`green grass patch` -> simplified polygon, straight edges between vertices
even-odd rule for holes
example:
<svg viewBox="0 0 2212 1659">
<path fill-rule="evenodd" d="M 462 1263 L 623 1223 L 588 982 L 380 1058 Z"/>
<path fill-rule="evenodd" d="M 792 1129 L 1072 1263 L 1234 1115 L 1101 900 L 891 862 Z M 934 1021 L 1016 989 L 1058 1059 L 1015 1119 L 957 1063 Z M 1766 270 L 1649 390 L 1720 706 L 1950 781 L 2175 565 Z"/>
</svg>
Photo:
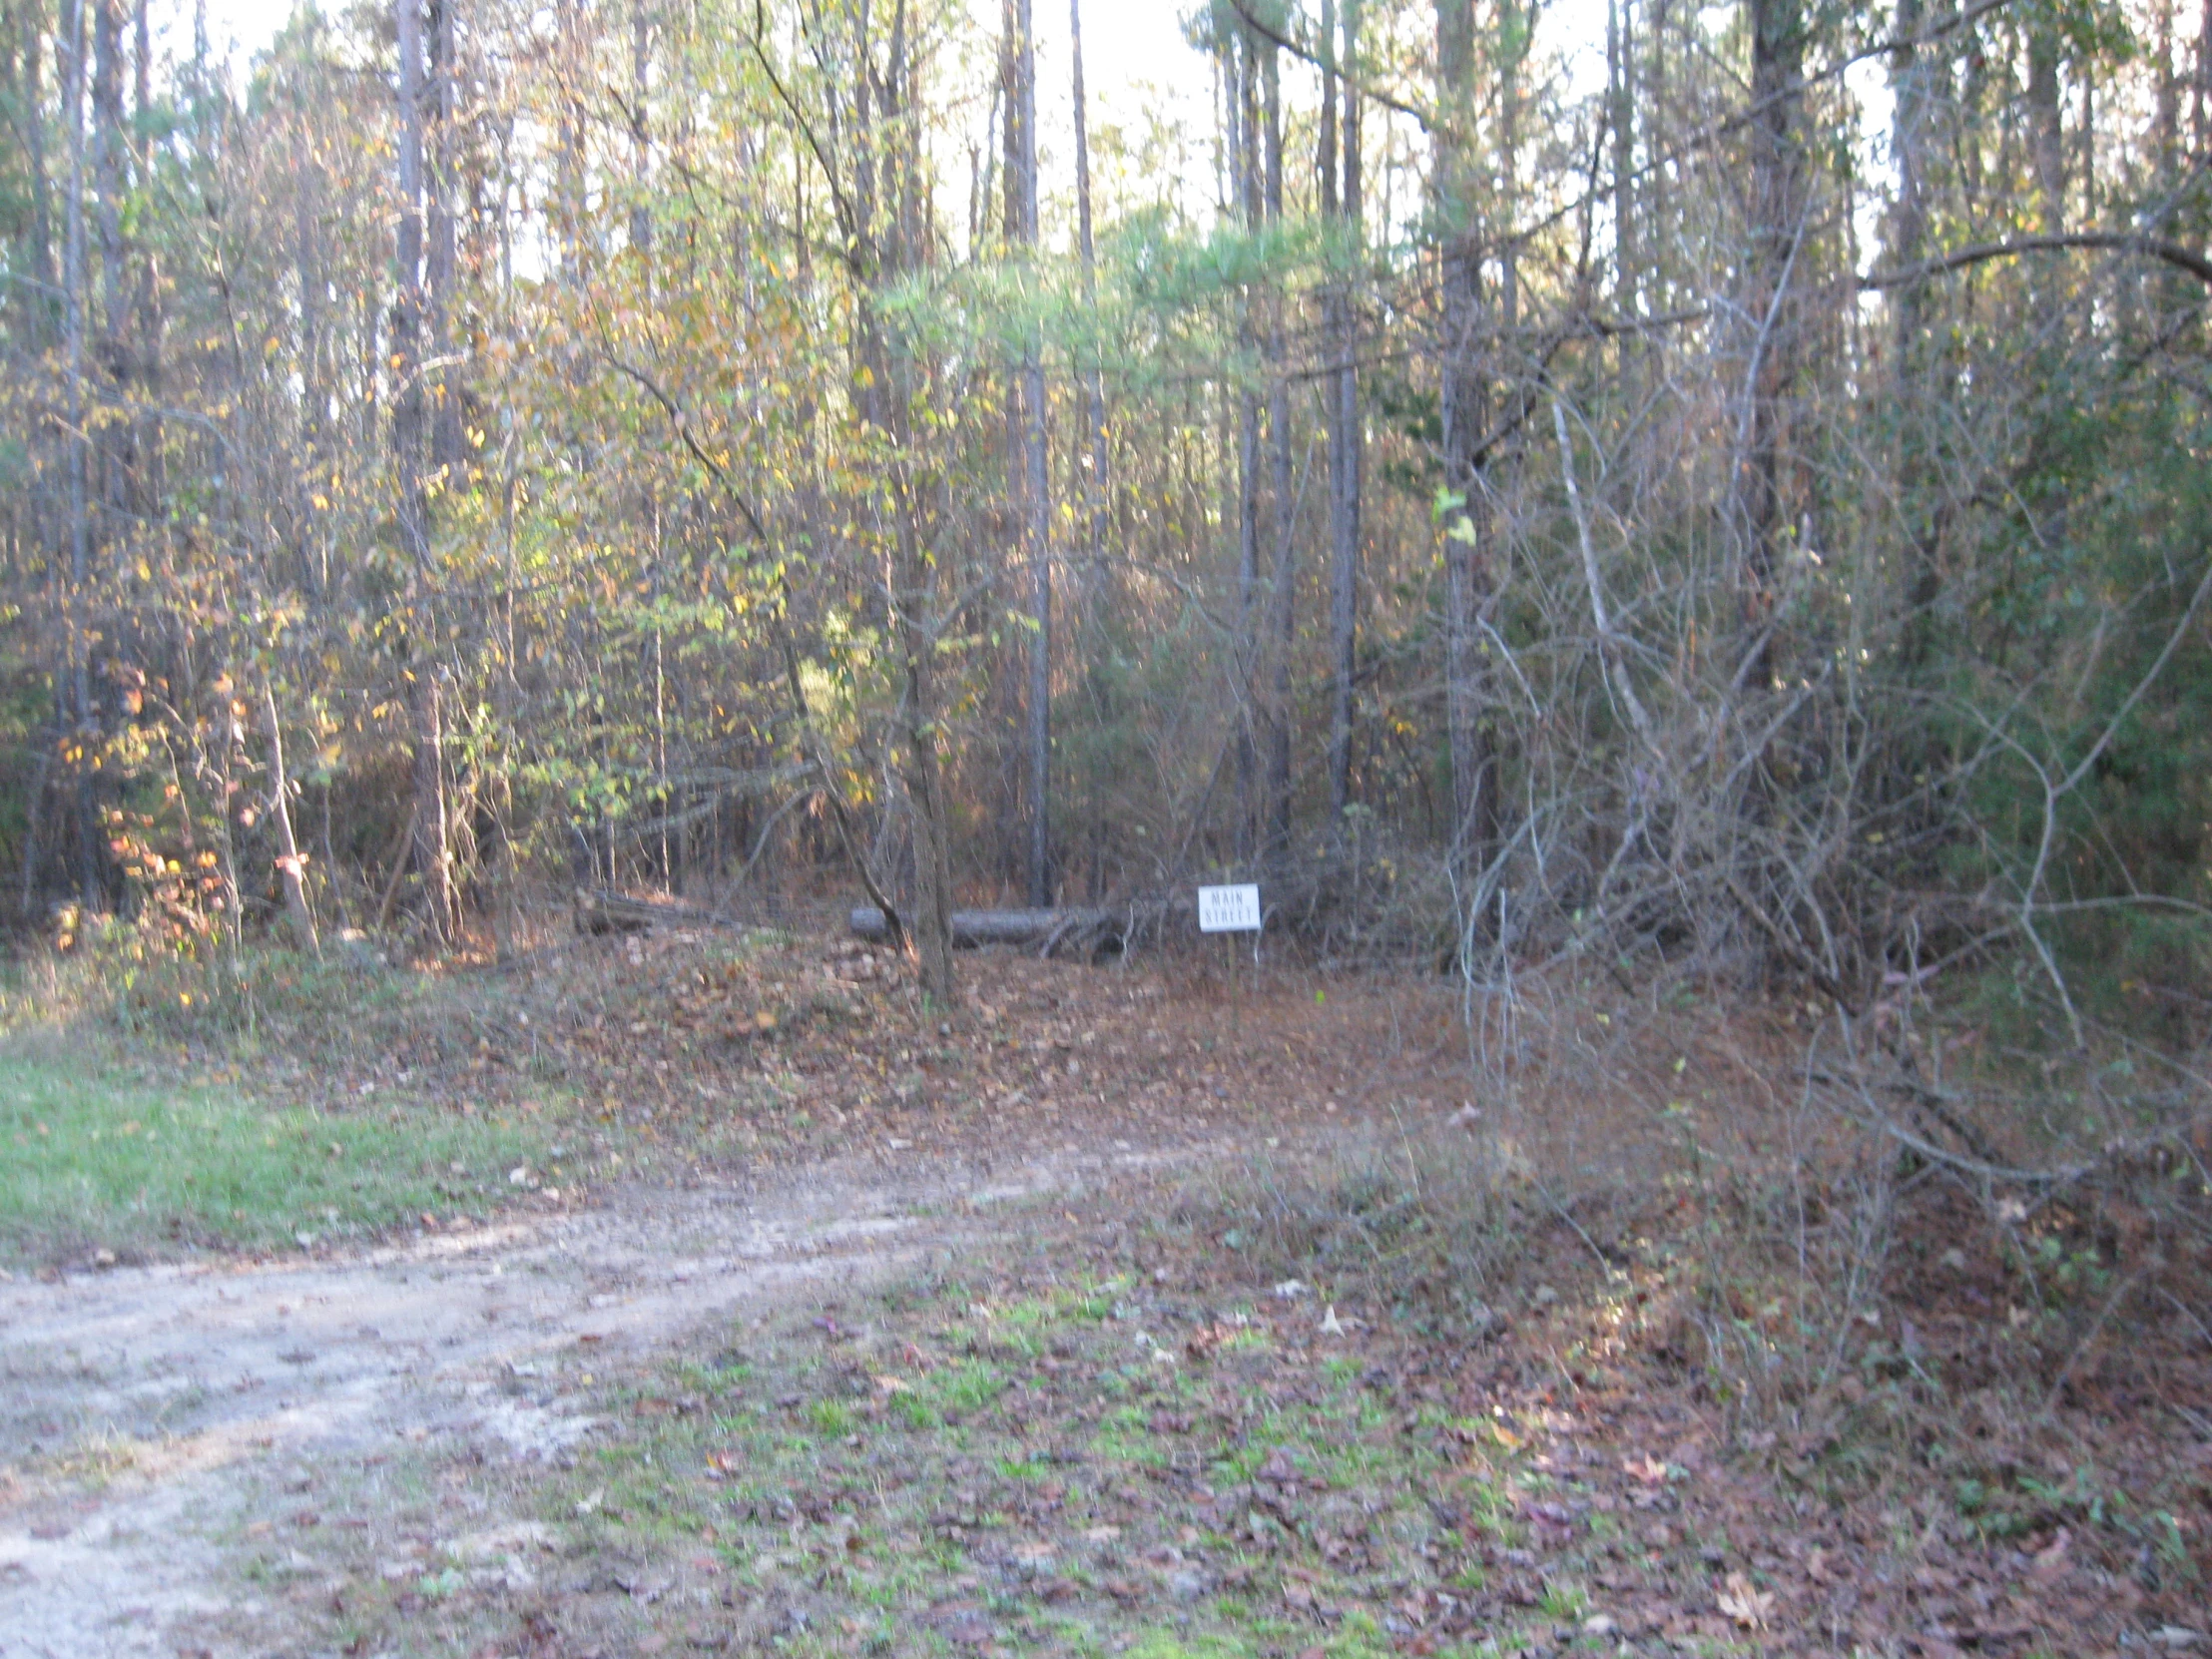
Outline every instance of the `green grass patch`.
<svg viewBox="0 0 2212 1659">
<path fill-rule="evenodd" d="M 470 1118 L 389 1101 L 358 1114 L 328 1115 L 297 1107 L 268 1107 L 225 1087 L 160 1089 L 102 1072 L 19 1055 L 0 1057 L 0 1256 L 34 1261 L 97 1247 L 136 1254 L 198 1244 L 264 1247 L 369 1232 L 428 1213 L 439 1218 L 481 1213 L 513 1194 L 508 1173 L 519 1164 L 536 1169 L 547 1153 L 552 1127 Z"/>
</svg>

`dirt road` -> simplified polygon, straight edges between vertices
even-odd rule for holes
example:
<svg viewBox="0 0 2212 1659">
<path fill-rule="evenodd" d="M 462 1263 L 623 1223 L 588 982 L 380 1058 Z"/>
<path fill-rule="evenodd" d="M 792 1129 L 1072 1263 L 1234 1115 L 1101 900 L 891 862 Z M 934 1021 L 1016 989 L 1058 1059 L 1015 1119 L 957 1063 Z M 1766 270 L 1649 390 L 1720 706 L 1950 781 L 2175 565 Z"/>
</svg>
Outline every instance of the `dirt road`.
<svg viewBox="0 0 2212 1659">
<path fill-rule="evenodd" d="M 990 1171 L 969 1163 L 909 1172 L 855 1161 L 820 1166 L 774 1190 L 619 1188 L 596 1206 L 348 1256 L 250 1264 L 216 1261 L 0 1284 L 0 1659 L 261 1652 L 285 1621 L 269 1575 L 240 1572 L 248 1554 L 265 1565 L 271 1508 L 349 1504 L 331 1470 L 438 1445 L 492 1458 L 556 1458 L 593 1426 L 573 1396 L 579 1356 L 638 1359 L 696 1329 L 847 1280 L 876 1280 L 1006 1229 L 1027 1200 L 1205 1149 L 1137 1150 L 1054 1156 Z M 311 1580 L 317 1563 L 292 1547 L 276 1576 Z M 4 1472 L 29 1457 L 49 1473 L 27 1480 Z M 332 1511 L 328 1525 L 363 1524 Z"/>
</svg>

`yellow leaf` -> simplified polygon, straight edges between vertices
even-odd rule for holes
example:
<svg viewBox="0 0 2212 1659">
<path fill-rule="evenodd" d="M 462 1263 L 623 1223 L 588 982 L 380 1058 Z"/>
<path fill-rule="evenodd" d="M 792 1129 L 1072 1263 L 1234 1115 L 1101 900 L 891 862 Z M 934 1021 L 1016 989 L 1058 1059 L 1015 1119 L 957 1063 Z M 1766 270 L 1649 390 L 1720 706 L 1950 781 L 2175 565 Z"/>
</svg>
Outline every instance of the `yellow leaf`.
<svg viewBox="0 0 2212 1659">
<path fill-rule="evenodd" d="M 1775 1593 L 1757 1590 L 1743 1572 L 1736 1571 L 1728 1574 L 1724 1587 L 1716 1598 L 1719 1610 L 1743 1627 L 1749 1629 L 1764 1629 L 1776 1603 Z"/>
</svg>

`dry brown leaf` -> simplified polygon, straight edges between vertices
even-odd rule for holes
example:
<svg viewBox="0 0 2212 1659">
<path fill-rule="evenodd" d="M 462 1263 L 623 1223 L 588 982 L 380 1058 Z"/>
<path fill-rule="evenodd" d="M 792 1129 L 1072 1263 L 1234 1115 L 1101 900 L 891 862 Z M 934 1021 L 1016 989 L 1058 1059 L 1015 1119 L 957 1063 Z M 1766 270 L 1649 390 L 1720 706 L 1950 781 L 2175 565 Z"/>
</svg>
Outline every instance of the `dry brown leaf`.
<svg viewBox="0 0 2212 1659">
<path fill-rule="evenodd" d="M 1737 1571 L 1728 1574 L 1723 1587 L 1716 1599 L 1720 1611 L 1745 1629 L 1765 1629 L 1776 1602 L 1775 1593 L 1758 1590 L 1744 1573 Z"/>
</svg>

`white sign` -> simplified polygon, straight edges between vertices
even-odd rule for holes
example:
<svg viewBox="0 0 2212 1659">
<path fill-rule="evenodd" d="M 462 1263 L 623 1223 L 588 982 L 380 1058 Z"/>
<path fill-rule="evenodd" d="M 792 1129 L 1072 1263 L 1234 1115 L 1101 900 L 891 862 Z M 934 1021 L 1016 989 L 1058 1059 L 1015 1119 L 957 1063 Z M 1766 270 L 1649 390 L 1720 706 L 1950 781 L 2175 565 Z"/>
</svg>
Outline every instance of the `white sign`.
<svg viewBox="0 0 2212 1659">
<path fill-rule="evenodd" d="M 1202 886 L 1197 889 L 1199 923 L 1202 933 L 1260 931 L 1262 924 L 1258 884 Z"/>
</svg>

